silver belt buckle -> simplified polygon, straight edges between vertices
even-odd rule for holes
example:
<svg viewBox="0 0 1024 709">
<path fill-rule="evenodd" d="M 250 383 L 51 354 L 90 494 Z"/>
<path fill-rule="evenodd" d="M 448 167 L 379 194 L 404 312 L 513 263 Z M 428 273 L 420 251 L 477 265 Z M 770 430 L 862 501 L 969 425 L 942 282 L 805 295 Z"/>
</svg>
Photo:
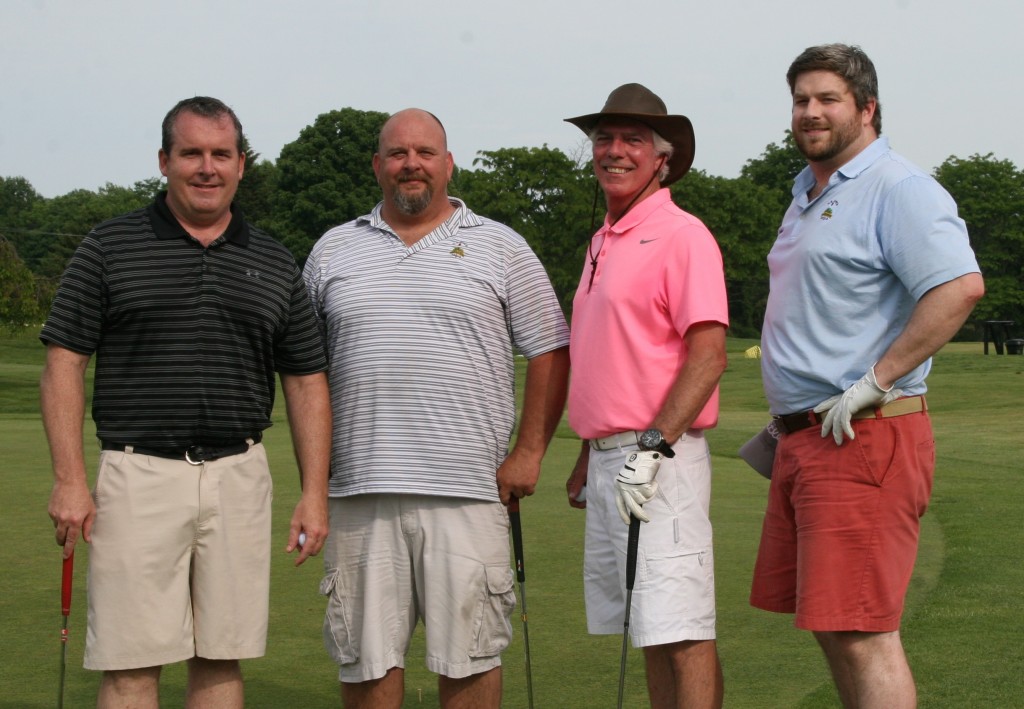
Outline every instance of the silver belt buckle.
<svg viewBox="0 0 1024 709">
<path fill-rule="evenodd" d="M 191 459 L 190 454 L 191 448 L 186 449 L 184 456 L 185 461 L 191 465 L 196 466 L 202 465 L 205 461 L 201 460 L 196 461 Z"/>
</svg>

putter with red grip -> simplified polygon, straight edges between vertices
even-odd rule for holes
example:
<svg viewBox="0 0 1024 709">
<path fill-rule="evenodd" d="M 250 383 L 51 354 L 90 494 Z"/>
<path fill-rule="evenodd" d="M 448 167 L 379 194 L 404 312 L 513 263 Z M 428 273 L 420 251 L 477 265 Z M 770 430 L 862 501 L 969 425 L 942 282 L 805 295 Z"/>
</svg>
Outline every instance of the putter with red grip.
<svg viewBox="0 0 1024 709">
<path fill-rule="evenodd" d="M 63 709 L 67 645 L 68 639 L 68 618 L 70 613 L 72 589 L 73 569 L 74 551 L 63 560 L 61 592 L 61 609 L 63 620 L 61 635 L 61 651 L 59 692 L 57 705 L 58 709 Z"/>
<path fill-rule="evenodd" d="M 525 569 L 524 565 L 522 531 L 518 498 L 512 497 L 509 502 L 508 509 L 512 535 L 517 579 L 519 584 L 525 649 L 528 699 L 530 709 L 534 708 L 530 650 L 527 619 L 527 608 L 525 592 Z"/>
</svg>

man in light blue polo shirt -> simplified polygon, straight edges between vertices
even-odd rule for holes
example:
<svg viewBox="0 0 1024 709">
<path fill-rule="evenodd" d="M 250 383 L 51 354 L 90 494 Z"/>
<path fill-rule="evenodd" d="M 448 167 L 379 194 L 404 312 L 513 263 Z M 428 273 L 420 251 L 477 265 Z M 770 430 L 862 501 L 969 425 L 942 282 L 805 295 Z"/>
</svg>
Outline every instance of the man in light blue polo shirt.
<svg viewBox="0 0 1024 709">
<path fill-rule="evenodd" d="M 924 397 L 932 354 L 956 334 L 984 291 L 983 280 L 954 202 L 935 180 L 891 150 L 882 132 L 876 73 L 871 61 L 858 47 L 827 45 L 805 49 L 786 74 L 793 98 L 792 132 L 809 165 L 795 179 L 793 198 L 768 259 L 772 281 L 762 336 L 764 387 L 780 438 L 774 461 L 769 498 L 750 602 L 765 610 L 795 614 L 796 626 L 812 631 L 825 653 L 844 707 L 915 707 L 916 691 L 899 636 L 900 617 L 917 550 L 919 520 L 929 501 L 934 464 L 934 442 Z"/>
</svg>

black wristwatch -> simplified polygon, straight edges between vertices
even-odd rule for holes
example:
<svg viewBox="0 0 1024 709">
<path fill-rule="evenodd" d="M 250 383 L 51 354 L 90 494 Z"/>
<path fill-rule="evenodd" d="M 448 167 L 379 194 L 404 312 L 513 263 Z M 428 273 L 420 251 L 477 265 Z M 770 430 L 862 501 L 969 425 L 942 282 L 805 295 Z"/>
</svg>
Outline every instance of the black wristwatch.
<svg viewBox="0 0 1024 709">
<path fill-rule="evenodd" d="M 659 452 L 668 458 L 674 457 L 675 453 L 670 444 L 664 438 L 663 434 L 657 428 L 649 428 L 640 435 L 638 443 L 641 450 L 648 451 L 655 451 Z"/>
</svg>

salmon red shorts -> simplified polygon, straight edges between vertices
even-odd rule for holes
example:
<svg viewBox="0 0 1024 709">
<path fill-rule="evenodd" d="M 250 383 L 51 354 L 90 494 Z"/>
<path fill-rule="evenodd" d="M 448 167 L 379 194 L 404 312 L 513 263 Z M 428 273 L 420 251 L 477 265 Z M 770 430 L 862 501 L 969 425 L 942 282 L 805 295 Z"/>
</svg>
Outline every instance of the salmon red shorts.
<svg viewBox="0 0 1024 709">
<path fill-rule="evenodd" d="M 917 554 L 920 522 L 930 499 L 934 467 L 934 440 L 927 412 L 921 412 L 892 418 L 853 420 L 855 438 L 837 447 L 831 435 L 822 439 L 820 425 L 782 436 L 777 450 L 750 601 L 753 606 L 773 612 L 795 613 L 795 626 L 812 631 L 888 632 L 898 630 L 905 596 Z"/>
</svg>

